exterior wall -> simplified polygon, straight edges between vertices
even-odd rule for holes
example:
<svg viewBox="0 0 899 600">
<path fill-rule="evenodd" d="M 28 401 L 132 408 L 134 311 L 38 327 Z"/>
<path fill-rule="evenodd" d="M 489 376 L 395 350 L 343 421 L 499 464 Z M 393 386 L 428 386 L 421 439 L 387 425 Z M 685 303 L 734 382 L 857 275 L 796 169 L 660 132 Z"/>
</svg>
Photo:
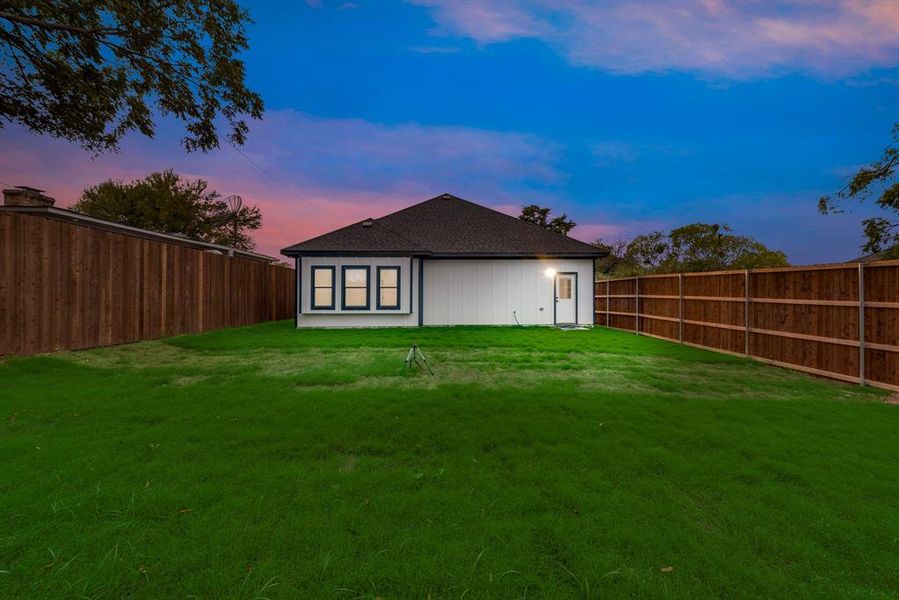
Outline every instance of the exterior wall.
<svg viewBox="0 0 899 600">
<path fill-rule="evenodd" d="M 593 324 L 593 289 L 594 269 L 592 259 L 465 259 L 461 260 L 425 259 L 424 264 L 423 320 L 425 325 L 454 325 L 471 324 L 516 325 L 515 316 L 522 325 L 554 325 L 554 278 L 546 275 L 547 268 L 558 272 L 577 272 L 577 322 L 587 326 Z"/>
<path fill-rule="evenodd" d="M 423 259 L 423 325 L 515 325 L 516 321 L 522 325 L 554 325 L 554 278 L 546 275 L 547 270 L 577 273 L 577 320 L 579 324 L 593 325 L 593 283 L 594 271 L 592 259 Z M 415 326 L 419 325 L 419 259 L 406 257 L 304 257 L 298 261 L 298 291 L 300 297 L 297 327 L 382 327 Z M 366 265 L 371 267 L 370 310 L 341 310 L 341 267 L 346 265 Z M 400 310 L 376 310 L 376 266 L 401 266 Z M 312 283 L 311 266 L 335 266 L 335 310 L 311 310 Z"/>
<path fill-rule="evenodd" d="M 418 272 L 419 260 L 406 257 L 303 257 L 296 260 L 299 276 L 297 283 L 299 298 L 297 320 L 297 327 L 393 327 L 418 325 Z M 370 266 L 369 310 L 341 310 L 341 267 L 351 265 Z M 312 310 L 311 305 L 312 286 L 311 271 L 312 266 L 335 266 L 335 310 Z M 377 310 L 377 266 L 400 266 L 400 308 L 396 310 Z"/>
</svg>

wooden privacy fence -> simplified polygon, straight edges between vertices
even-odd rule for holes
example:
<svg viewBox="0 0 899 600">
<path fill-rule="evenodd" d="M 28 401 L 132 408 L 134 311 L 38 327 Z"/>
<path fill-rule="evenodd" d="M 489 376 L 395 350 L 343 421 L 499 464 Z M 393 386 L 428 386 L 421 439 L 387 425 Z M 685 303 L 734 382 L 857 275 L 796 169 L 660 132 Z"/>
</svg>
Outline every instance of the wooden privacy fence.
<svg viewBox="0 0 899 600">
<path fill-rule="evenodd" d="M 660 275 L 597 281 L 595 285 L 595 323 L 680 343 L 753 358 L 776 365 L 845 381 L 899 390 L 899 260 L 806 267 Z"/>
<path fill-rule="evenodd" d="M 118 344 L 293 317 L 294 311 L 294 270 L 249 258 L 225 256 L 205 250 L 103 230 L 40 216 L 0 211 L 0 355 L 20 355 Z"/>
</svg>

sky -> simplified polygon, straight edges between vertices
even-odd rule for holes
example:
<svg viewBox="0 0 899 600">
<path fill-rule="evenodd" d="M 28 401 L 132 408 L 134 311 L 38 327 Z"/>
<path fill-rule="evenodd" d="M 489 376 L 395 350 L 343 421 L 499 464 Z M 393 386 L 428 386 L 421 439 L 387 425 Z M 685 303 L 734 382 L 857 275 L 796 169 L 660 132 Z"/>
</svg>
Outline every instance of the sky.
<svg viewBox="0 0 899 600">
<path fill-rule="evenodd" d="M 237 194 L 263 210 L 263 228 L 256 233 L 257 251 L 277 256 L 280 248 L 368 217 L 377 217 L 446 192 L 513 214 L 532 202 L 565 213 L 579 224 L 571 234 L 578 239 L 615 241 L 695 222 L 723 223 L 786 253 L 793 265 L 845 261 L 860 255 L 862 219 L 878 213 L 870 201 L 839 215 L 818 215 L 817 198 L 840 189 L 855 170 L 877 158 L 888 143 L 893 123 L 899 121 L 899 0 L 720 1 L 590 2 L 583 0 L 413 0 L 406 2 L 358 0 L 309 0 L 305 2 L 244 2 L 253 17 L 245 59 L 248 86 L 261 94 L 267 108 L 262 121 L 252 121 L 246 146 L 189 154 L 178 144 L 184 128 L 172 119 L 161 117 L 155 139 L 129 134 L 118 153 L 93 156 L 75 144 L 35 134 L 11 124 L 0 130 L 0 184 L 41 187 L 63 207 L 75 202 L 83 188 L 110 178 L 128 181 L 167 168 L 206 180 L 223 195 Z"/>
</svg>

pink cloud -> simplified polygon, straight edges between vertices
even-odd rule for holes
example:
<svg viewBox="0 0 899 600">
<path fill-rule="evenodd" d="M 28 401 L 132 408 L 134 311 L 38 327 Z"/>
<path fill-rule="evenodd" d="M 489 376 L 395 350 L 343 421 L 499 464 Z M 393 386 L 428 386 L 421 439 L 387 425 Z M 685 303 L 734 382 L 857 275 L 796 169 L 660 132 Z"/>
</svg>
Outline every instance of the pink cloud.
<svg viewBox="0 0 899 600">
<path fill-rule="evenodd" d="M 63 207 L 73 204 L 84 188 L 107 179 L 132 180 L 169 167 L 188 177 L 205 179 L 223 195 L 237 194 L 263 210 L 263 228 L 256 233 L 257 251 L 276 256 L 282 247 L 368 217 L 380 216 L 446 191 L 481 203 L 515 206 L 530 202 L 527 185 L 535 183 L 545 187 L 565 178 L 556 167 L 560 152 L 551 142 L 527 134 L 462 127 L 434 126 L 413 123 L 383 124 L 356 119 L 325 119 L 287 110 L 267 112 L 265 120 L 255 126 L 247 144 L 239 152 L 229 146 L 209 154 L 186 154 L 178 143 L 181 126 L 163 119 L 156 140 L 130 135 L 119 154 L 108 154 L 93 158 L 77 146 L 61 140 L 35 136 L 16 126 L 0 129 L 4 151 L 0 154 L 0 180 L 6 185 L 28 185 L 44 189 Z"/>
<path fill-rule="evenodd" d="M 494 2 L 471 2 L 452 0 L 412 0 L 417 4 L 432 7 L 438 16 L 437 22 L 451 31 L 461 30 L 476 33 L 472 37 L 479 43 L 499 42 L 519 37 L 534 37 L 550 33 L 551 28 L 541 20 L 540 16 L 527 6 L 515 0 L 498 0 Z M 444 32 L 437 28 L 434 33 L 440 34 Z"/>
<path fill-rule="evenodd" d="M 628 241 L 639 235 L 648 233 L 653 231 L 666 229 L 669 224 L 658 220 L 631 220 L 623 221 L 611 219 L 607 222 L 593 222 L 579 223 L 571 232 L 571 236 L 584 241 L 591 242 L 600 239 L 608 243 L 624 240 Z"/>
<path fill-rule="evenodd" d="M 894 67 L 899 59 L 899 3 L 894 0 L 822 0 L 769 2 L 705 0 L 674 0 L 667 2 L 588 2 L 584 0 L 507 0 L 490 4 L 449 0 L 412 0 L 429 8 L 439 27 L 434 33 L 463 35 L 485 45 L 524 37 L 544 40 L 574 64 L 625 74 L 682 70 L 714 76 L 739 79 L 790 72 L 804 72 L 826 77 L 842 76 L 879 67 Z"/>
</svg>

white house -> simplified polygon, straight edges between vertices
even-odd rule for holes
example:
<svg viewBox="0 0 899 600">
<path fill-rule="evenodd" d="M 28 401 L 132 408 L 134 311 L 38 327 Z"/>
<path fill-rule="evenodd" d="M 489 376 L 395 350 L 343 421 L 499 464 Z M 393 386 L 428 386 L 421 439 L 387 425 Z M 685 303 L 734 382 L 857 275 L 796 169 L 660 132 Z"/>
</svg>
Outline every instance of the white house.
<svg viewBox="0 0 899 600">
<path fill-rule="evenodd" d="M 377 219 L 368 219 L 283 249 L 281 253 L 296 260 L 297 327 L 356 327 L 489 324 L 494 325 L 516 325 L 593 324 L 594 260 L 605 253 L 590 245 L 449 194 L 445 194 Z"/>
</svg>

